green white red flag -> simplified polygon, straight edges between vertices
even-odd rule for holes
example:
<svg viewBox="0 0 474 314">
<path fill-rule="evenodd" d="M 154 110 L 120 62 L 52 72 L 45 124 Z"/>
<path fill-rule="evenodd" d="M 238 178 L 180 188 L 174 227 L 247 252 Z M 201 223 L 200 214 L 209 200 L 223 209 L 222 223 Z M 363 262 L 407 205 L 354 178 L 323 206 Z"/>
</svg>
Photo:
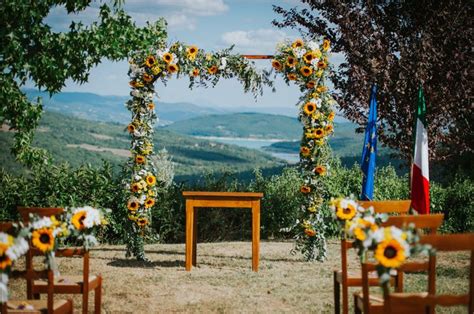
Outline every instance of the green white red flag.
<svg viewBox="0 0 474 314">
<path fill-rule="evenodd" d="M 423 93 L 422 87 L 420 86 L 418 94 L 417 108 L 415 117 L 416 121 L 415 126 L 415 132 L 414 151 L 411 172 L 411 194 L 412 208 L 421 214 L 429 214 L 430 210 L 429 181 L 429 168 L 428 139 L 426 115 L 426 105 Z"/>
</svg>

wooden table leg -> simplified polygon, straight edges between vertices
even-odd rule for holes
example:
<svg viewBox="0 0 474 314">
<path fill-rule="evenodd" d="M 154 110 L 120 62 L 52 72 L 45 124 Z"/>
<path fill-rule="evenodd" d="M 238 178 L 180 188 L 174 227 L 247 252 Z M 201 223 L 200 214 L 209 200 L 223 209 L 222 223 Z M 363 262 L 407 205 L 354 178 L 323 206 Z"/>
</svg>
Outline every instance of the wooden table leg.
<svg viewBox="0 0 474 314">
<path fill-rule="evenodd" d="M 193 247 L 193 237 L 194 233 L 193 229 L 194 221 L 194 210 L 192 202 L 192 200 L 186 200 L 186 244 L 185 265 L 186 271 L 190 271 L 192 267 Z"/>
<path fill-rule="evenodd" d="M 192 259 L 192 265 L 195 266 L 196 266 L 197 254 L 197 222 L 198 208 L 194 207 L 193 208 L 193 240 Z"/>
<path fill-rule="evenodd" d="M 252 201 L 252 270 L 256 272 L 258 271 L 259 259 L 259 253 L 260 231 L 260 202 L 259 200 L 257 201 Z"/>
</svg>

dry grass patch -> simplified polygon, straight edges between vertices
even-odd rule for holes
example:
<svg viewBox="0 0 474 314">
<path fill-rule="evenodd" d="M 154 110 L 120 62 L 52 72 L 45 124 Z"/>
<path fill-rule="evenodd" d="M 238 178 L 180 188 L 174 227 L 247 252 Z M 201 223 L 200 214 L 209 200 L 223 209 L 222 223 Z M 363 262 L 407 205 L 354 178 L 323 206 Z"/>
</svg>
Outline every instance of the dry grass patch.
<svg viewBox="0 0 474 314">
<path fill-rule="evenodd" d="M 339 242 L 330 241 L 328 259 L 325 263 L 306 263 L 300 257 L 288 254 L 294 245 L 290 242 L 261 242 L 261 253 L 260 270 L 257 274 L 251 271 L 251 242 L 208 243 L 198 244 L 197 266 L 190 272 L 184 271 L 184 244 L 159 244 L 145 246 L 150 264 L 124 258 L 125 250 L 124 246 L 102 246 L 92 251 L 91 266 L 92 273 L 101 273 L 104 278 L 103 310 L 107 313 L 149 313 L 162 312 L 238 313 L 242 312 L 273 313 L 333 313 L 333 291 L 332 270 L 340 266 L 339 253 Z M 468 274 L 467 269 L 469 258 L 463 254 L 440 256 L 439 263 L 440 279 L 438 285 L 440 291 L 466 291 Z M 77 258 L 69 259 L 59 258 L 58 264 L 62 274 L 77 274 L 82 267 L 81 260 Z M 407 276 L 406 286 L 411 289 L 424 287 L 423 275 Z M 24 296 L 24 285 L 16 282 L 12 285 L 13 297 Z M 74 297 L 75 308 L 79 311 L 81 303 L 80 297 Z M 466 308 L 447 312 L 450 313 L 466 313 Z M 349 266 L 356 270 L 357 261 Z M 93 304 L 91 299 L 89 306 L 92 312 Z M 351 252 L 353 259 L 355 254 Z"/>
</svg>

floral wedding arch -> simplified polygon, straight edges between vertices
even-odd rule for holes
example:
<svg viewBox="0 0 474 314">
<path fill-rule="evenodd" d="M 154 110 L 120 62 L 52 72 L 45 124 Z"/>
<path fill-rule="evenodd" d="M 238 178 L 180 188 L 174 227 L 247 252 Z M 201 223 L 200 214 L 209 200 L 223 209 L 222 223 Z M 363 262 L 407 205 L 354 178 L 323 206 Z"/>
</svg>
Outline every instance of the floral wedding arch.
<svg viewBox="0 0 474 314">
<path fill-rule="evenodd" d="M 151 160 L 154 154 L 153 147 L 154 123 L 157 117 L 153 100 L 155 95 L 154 82 L 159 79 L 164 83 L 174 75 L 190 77 L 190 89 L 195 85 L 203 86 L 214 85 L 222 78 L 236 78 L 242 83 L 245 92 L 252 92 L 255 96 L 262 93 L 263 85 L 273 86 L 266 72 L 259 72 L 245 56 L 230 53 L 232 48 L 213 53 L 207 53 L 195 46 L 177 42 L 170 46 L 135 53 L 131 59 L 129 73 L 132 98 L 127 102 L 127 107 L 132 113 L 132 122 L 126 127 L 131 137 L 131 159 L 127 162 L 132 174 L 126 184 L 128 196 L 126 201 L 129 224 L 126 236 L 128 255 L 132 254 L 138 259 L 145 259 L 143 247 L 143 236 L 149 226 L 151 217 L 151 208 L 157 203 L 156 170 Z M 301 251 L 308 260 L 324 260 L 326 255 L 325 227 L 321 210 L 326 194 L 321 177 L 327 175 L 328 161 L 327 137 L 333 132 L 333 121 L 335 114 L 332 108 L 334 102 L 325 84 L 330 69 L 328 61 L 330 46 L 328 39 L 318 43 L 312 40 L 306 43 L 299 39 L 294 42 L 280 45 L 272 61 L 272 65 L 277 73 L 283 74 L 286 82 L 292 81 L 298 85 L 303 94 L 299 102 L 300 111 L 299 118 L 303 126 L 299 165 L 304 182 L 300 189 L 306 198 L 300 209 L 300 218 L 295 226 L 297 235 L 296 249 Z"/>
</svg>

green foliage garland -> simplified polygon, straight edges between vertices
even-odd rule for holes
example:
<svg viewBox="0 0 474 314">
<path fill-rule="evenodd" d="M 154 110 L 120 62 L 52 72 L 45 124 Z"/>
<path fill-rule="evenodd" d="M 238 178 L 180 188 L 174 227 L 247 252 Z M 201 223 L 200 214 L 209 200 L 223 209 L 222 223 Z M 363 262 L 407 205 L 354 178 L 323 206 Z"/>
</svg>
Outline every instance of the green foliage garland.
<svg viewBox="0 0 474 314">
<path fill-rule="evenodd" d="M 255 96 L 262 93 L 263 84 L 272 86 L 265 73 L 258 73 L 252 63 L 238 54 L 231 54 L 232 47 L 215 53 L 207 53 L 195 46 L 190 46 L 177 42 L 168 47 L 161 46 L 147 51 L 140 51 L 135 53 L 130 61 L 130 68 L 129 73 L 132 99 L 127 102 L 127 107 L 132 113 L 132 122 L 126 127 L 131 137 L 131 157 L 128 164 L 131 171 L 129 180 L 125 183 L 126 189 L 129 193 L 127 202 L 128 217 L 131 222 L 126 239 L 128 250 L 128 255 L 133 255 L 140 260 L 144 260 L 145 256 L 143 248 L 144 239 L 151 222 L 151 210 L 157 201 L 156 180 L 157 168 L 151 163 L 154 154 L 152 140 L 154 129 L 154 123 L 157 117 L 153 100 L 155 95 L 154 82 L 159 79 L 164 83 L 175 74 L 179 76 L 188 76 L 190 80 L 190 88 L 197 84 L 201 86 L 215 85 L 222 78 L 230 78 L 235 77 L 243 84 L 245 92 L 252 92 Z"/>
<path fill-rule="evenodd" d="M 334 101 L 325 83 L 330 68 L 328 61 L 330 49 L 330 42 L 326 39 L 319 44 L 314 41 L 305 42 L 299 39 L 292 43 L 285 43 L 277 48 L 277 52 L 271 64 L 275 70 L 284 74 L 287 84 L 291 81 L 299 85 L 300 89 L 304 94 L 300 99 L 299 105 L 300 109 L 299 119 L 303 126 L 303 134 L 301 142 L 299 167 L 304 181 L 300 189 L 304 196 L 296 226 L 296 245 L 295 250 L 301 251 L 307 260 L 316 260 L 321 261 L 325 259 L 326 253 L 325 225 L 322 210 L 324 199 L 328 197 L 322 178 L 328 174 L 330 151 L 326 139 L 333 133 L 333 121 L 335 114 L 332 108 Z"/>
</svg>

